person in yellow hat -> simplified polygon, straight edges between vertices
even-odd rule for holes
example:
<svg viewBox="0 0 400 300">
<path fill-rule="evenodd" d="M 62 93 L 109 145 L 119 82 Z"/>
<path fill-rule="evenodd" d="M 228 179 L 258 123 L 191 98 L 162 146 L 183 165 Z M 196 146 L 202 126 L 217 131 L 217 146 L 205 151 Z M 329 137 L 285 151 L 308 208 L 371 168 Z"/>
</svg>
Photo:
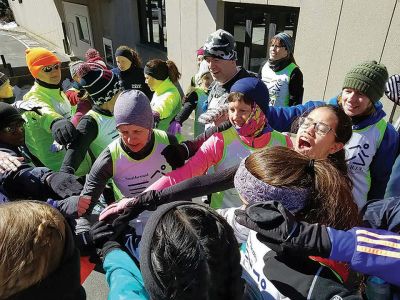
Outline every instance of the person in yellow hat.
<svg viewBox="0 0 400 300">
<path fill-rule="evenodd" d="M 31 48 L 26 50 L 26 62 L 30 72 L 35 79 L 34 84 L 29 92 L 24 96 L 23 101 L 41 107 L 38 113 L 31 111 L 27 111 L 22 114 L 25 120 L 25 137 L 26 143 L 31 153 L 37 157 L 45 166 L 54 171 L 58 171 L 65 155 L 65 148 L 74 140 L 77 135 L 74 125 L 70 122 L 71 114 L 71 105 L 60 86 L 61 78 L 61 62 L 55 54 L 44 48 Z M 90 170 L 91 163 L 89 155 L 87 155 L 77 170 L 75 174 L 79 176 L 84 175 Z"/>
<path fill-rule="evenodd" d="M 0 73 L 0 101 L 10 104 L 14 103 L 15 99 L 14 93 L 12 88 L 10 84 L 10 80 L 9 80 L 8 76 L 1 72 Z"/>
</svg>

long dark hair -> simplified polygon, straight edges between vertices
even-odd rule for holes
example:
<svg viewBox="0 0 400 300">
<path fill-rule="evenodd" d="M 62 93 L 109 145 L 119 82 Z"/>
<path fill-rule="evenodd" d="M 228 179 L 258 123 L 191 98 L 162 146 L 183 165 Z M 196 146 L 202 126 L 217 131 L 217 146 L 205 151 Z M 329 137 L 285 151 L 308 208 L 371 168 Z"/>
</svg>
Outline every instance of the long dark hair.
<svg viewBox="0 0 400 300">
<path fill-rule="evenodd" d="M 238 245 L 231 227 L 223 218 L 209 208 L 198 205 L 181 205 L 168 212 L 160 219 L 151 242 L 151 259 L 152 267 L 160 281 L 165 288 L 166 299 L 208 299 L 212 300 L 223 299 L 242 299 L 243 291 L 243 284 L 241 277 L 240 255 Z"/>
</svg>

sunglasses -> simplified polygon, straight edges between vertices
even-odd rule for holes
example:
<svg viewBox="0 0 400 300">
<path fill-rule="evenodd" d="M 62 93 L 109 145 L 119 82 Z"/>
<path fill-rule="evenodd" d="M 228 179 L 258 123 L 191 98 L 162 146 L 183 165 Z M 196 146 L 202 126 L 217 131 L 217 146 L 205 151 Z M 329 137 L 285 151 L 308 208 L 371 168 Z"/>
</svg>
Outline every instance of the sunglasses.
<svg viewBox="0 0 400 300">
<path fill-rule="evenodd" d="M 2 130 L 7 133 L 14 134 L 18 131 L 21 131 L 25 123 L 26 122 L 22 120 L 3 128 Z"/>
<path fill-rule="evenodd" d="M 315 122 L 315 120 L 311 118 L 307 117 L 300 117 L 299 120 L 299 124 L 301 128 L 305 129 L 311 127 L 309 126 L 313 126 L 315 130 L 316 133 L 321 136 L 326 136 L 324 135 L 328 134 L 331 130 L 336 137 L 336 134 L 332 128 L 326 124 L 322 122 Z"/>
<path fill-rule="evenodd" d="M 45 72 L 48 73 L 54 70 L 58 70 L 60 68 L 60 64 L 56 64 L 52 66 L 47 66 L 41 69 Z"/>
</svg>

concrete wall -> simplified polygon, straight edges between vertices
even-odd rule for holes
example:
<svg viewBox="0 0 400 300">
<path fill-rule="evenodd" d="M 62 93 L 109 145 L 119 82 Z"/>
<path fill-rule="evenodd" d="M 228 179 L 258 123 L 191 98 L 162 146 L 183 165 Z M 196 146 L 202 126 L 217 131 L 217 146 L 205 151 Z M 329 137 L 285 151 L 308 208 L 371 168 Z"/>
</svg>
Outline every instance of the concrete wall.
<svg viewBox="0 0 400 300">
<path fill-rule="evenodd" d="M 166 13 L 168 40 L 167 42 L 168 58 L 176 63 L 182 75 L 180 82 L 184 90 L 189 86 L 190 79 L 196 72 L 196 50 L 203 45 L 209 33 L 213 32 L 223 24 L 223 12 L 221 9 L 221 2 L 213 0 L 177 0 L 173 1 L 166 1 Z"/>
<path fill-rule="evenodd" d="M 61 20 L 53 0 L 30 0 L 28 1 L 22 1 L 22 4 L 17 1 L 9 1 L 10 6 L 14 14 L 17 24 L 45 40 L 53 44 L 63 50 L 63 38 L 64 38 L 62 29 Z"/>
<path fill-rule="evenodd" d="M 400 6 L 398 2 L 395 10 L 396 0 L 382 0 L 378 6 L 374 0 L 360 0 L 330 1 L 316 0 L 314 1 L 303 1 L 301 5 L 299 19 L 296 42 L 295 57 L 303 72 L 304 76 L 305 99 L 328 99 L 340 92 L 343 80 L 346 73 L 351 67 L 360 62 L 367 60 L 374 60 L 382 62 L 387 66 L 389 74 L 400 73 L 400 66 L 398 62 L 400 58 Z M 390 112 L 391 104 L 384 98 L 383 102 L 386 112 Z"/>
</svg>

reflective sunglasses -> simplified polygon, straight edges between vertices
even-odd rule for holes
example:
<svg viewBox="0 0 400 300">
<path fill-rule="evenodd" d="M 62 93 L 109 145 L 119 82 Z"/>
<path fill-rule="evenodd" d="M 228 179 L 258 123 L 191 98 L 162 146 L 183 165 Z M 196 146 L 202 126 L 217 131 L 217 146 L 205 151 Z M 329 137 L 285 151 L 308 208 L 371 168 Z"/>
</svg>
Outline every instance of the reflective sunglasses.
<svg viewBox="0 0 400 300">
<path fill-rule="evenodd" d="M 60 64 L 56 64 L 52 66 L 47 66 L 42 68 L 42 69 L 44 72 L 48 73 L 54 70 L 58 70 L 60 68 Z"/>
<path fill-rule="evenodd" d="M 313 126 L 317 134 L 321 136 L 326 136 L 324 135 L 328 134 L 331 130 L 336 137 L 336 134 L 332 128 L 326 124 L 322 122 L 315 122 L 315 120 L 311 118 L 307 117 L 300 117 L 299 120 L 299 126 L 304 129 L 308 128 L 311 126 Z"/>
</svg>

